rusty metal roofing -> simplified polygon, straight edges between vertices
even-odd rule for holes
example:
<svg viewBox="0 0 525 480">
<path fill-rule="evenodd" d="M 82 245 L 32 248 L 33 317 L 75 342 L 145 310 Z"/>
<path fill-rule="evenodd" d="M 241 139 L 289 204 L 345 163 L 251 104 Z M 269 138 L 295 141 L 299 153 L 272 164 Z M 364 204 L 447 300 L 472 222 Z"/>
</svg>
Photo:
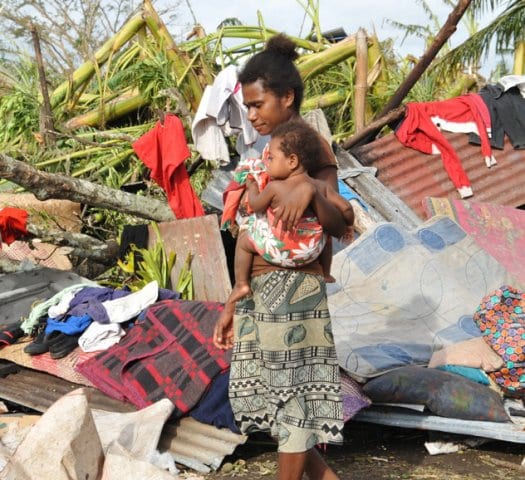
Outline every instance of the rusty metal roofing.
<svg viewBox="0 0 525 480">
<path fill-rule="evenodd" d="M 459 195 L 444 169 L 440 155 L 428 155 L 406 147 L 391 133 L 371 143 L 352 149 L 352 153 L 362 165 L 377 167 L 377 178 L 423 219 L 427 219 L 423 207 L 424 197 L 445 197 L 459 200 Z M 498 164 L 490 169 L 486 167 L 479 146 L 469 144 L 467 134 L 442 132 L 457 153 L 470 180 L 474 194 L 471 199 L 477 201 L 515 207 L 525 206 L 525 189 L 523 185 L 525 178 L 525 150 L 515 150 L 506 137 L 504 150 L 492 149 Z"/>
</svg>

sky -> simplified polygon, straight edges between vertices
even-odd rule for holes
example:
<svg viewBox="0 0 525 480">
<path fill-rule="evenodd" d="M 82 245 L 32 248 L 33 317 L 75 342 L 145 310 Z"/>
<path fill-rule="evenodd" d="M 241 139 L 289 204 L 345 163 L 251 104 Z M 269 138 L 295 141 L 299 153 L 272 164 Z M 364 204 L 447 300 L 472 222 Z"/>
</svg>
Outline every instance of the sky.
<svg viewBox="0 0 525 480">
<path fill-rule="evenodd" d="M 410 53 L 420 57 L 424 50 L 424 41 L 416 38 L 408 38 L 402 43 L 404 32 L 396 29 L 384 20 L 389 19 L 408 24 L 425 25 L 429 20 L 423 9 L 415 0 L 320 0 L 320 24 L 323 31 L 342 27 L 348 35 L 355 33 L 361 27 L 370 33 L 376 32 L 380 41 L 389 38 L 393 38 L 395 51 L 403 55 Z M 236 17 L 245 25 L 257 25 L 257 11 L 260 11 L 266 27 L 281 31 L 291 35 L 304 37 L 311 26 L 311 21 L 305 19 L 304 8 L 300 5 L 307 0 L 243 0 L 182 0 L 177 12 L 177 18 L 182 22 L 193 23 L 192 11 L 195 18 L 208 33 L 215 31 L 219 23 L 226 18 Z M 429 6 L 440 19 L 442 25 L 452 9 L 441 0 L 426 0 Z M 453 46 L 466 37 L 459 27 L 452 39 Z M 183 31 L 185 26 L 178 25 Z"/>
</svg>

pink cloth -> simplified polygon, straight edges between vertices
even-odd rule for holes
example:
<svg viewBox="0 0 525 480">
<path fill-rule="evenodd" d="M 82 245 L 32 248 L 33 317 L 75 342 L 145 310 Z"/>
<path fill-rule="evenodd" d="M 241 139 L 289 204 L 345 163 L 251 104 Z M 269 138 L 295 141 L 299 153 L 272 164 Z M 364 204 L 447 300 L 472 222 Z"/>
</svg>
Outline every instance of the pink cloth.
<svg viewBox="0 0 525 480">
<path fill-rule="evenodd" d="M 515 208 L 502 205 L 445 198 L 427 197 L 423 204 L 428 217 L 436 215 L 445 215 L 451 218 L 456 222 L 473 238 L 475 242 L 505 267 L 507 271 L 520 281 L 525 283 L 525 270 L 523 266 L 525 262 L 525 211 Z"/>
<path fill-rule="evenodd" d="M 151 177 L 166 193 L 169 204 L 177 219 L 197 217 L 205 214 L 202 204 L 192 188 L 184 163 L 186 159 L 190 157 L 190 152 L 186 142 L 184 130 L 181 120 L 176 116 L 171 114 L 165 116 L 164 124 L 157 122 L 154 128 L 142 136 L 132 145 L 136 154 L 151 171 Z"/>
</svg>

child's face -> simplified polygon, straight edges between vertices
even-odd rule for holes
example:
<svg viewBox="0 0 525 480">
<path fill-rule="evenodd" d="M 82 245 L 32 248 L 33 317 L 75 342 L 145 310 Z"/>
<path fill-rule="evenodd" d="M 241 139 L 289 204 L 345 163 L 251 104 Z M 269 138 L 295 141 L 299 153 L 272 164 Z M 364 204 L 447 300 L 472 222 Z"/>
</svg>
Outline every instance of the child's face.
<svg viewBox="0 0 525 480">
<path fill-rule="evenodd" d="M 286 156 L 281 149 L 281 138 L 271 138 L 269 145 L 269 157 L 267 167 L 267 173 L 272 179 L 279 180 L 288 178 L 292 171 L 291 161 L 290 157 Z"/>
</svg>

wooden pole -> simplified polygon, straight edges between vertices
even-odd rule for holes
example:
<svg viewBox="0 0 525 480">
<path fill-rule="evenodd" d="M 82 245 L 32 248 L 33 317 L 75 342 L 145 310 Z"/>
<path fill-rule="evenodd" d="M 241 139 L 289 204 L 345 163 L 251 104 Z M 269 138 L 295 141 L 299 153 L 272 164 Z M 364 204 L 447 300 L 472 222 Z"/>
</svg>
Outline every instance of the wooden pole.
<svg viewBox="0 0 525 480">
<path fill-rule="evenodd" d="M 43 104 L 40 113 L 40 129 L 45 146 L 55 145 L 54 124 L 49 94 L 47 87 L 47 82 L 43 60 L 41 49 L 39 36 L 35 25 L 31 23 L 30 26 L 30 30 L 32 37 L 35 54 L 35 57 L 38 70 L 40 87 L 43 99 Z"/>
<path fill-rule="evenodd" d="M 399 119 L 404 115 L 405 107 L 401 106 L 389 112 L 383 116 L 373 121 L 359 132 L 351 137 L 343 143 L 342 147 L 347 150 L 354 146 L 366 142 L 362 141 L 371 137 L 375 137 L 380 130 L 386 125 L 394 121 Z"/>
</svg>

